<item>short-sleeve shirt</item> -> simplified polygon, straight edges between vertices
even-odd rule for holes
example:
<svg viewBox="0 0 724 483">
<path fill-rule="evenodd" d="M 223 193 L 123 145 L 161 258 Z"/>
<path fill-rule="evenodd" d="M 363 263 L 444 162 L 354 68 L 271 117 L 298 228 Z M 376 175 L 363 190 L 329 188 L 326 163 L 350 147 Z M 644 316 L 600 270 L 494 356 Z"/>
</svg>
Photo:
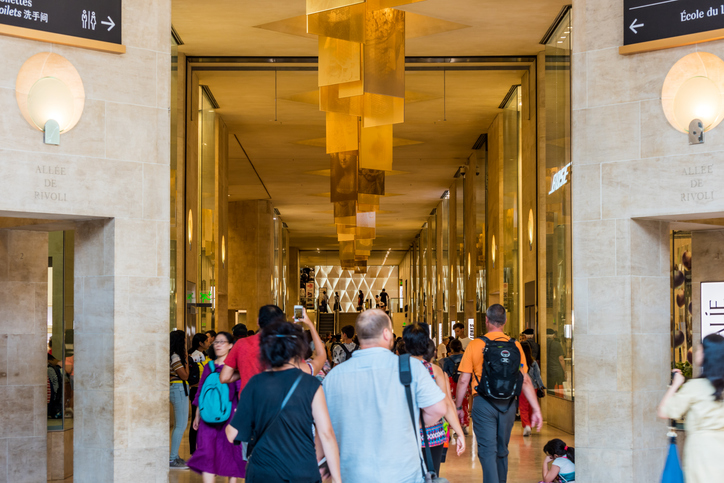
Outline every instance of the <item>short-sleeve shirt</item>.
<svg viewBox="0 0 724 483">
<path fill-rule="evenodd" d="M 181 382 L 182 380 L 177 373 L 178 369 L 184 368 L 184 364 L 179 355 L 175 353 L 171 355 L 170 364 L 170 381 L 172 382 L 176 381 L 177 382 Z"/>
<path fill-rule="evenodd" d="M 569 459 L 565 458 L 556 458 L 551 464 L 559 467 L 559 475 L 556 481 L 570 483 L 575 482 L 575 465 Z"/>
<path fill-rule="evenodd" d="M 287 370 L 263 372 L 251 378 L 241 393 L 237 410 L 230 425 L 239 431 L 236 439 L 240 441 L 249 441 L 254 431 L 259 438 L 258 443 L 254 448 L 249 464 L 254 469 L 246 469 L 264 481 L 292 481 L 302 483 L 316 483 L 320 478 L 314 444 L 312 402 L 321 384 L 317 379 L 295 368 Z M 290 388 L 301 373 L 300 382 L 274 426 L 270 426 Z"/>
<path fill-rule="evenodd" d="M 323 382 L 331 420 L 339 446 L 342 478 L 345 483 L 365 483 L 371 481 L 386 481 L 398 483 L 421 483 L 423 479 L 421 468 L 421 451 L 418 437 L 420 408 L 429 407 L 444 399 L 444 395 L 421 362 L 415 359 L 410 360 L 413 381 L 411 385 L 416 426 L 412 427 L 405 388 L 399 380 L 399 357 L 387 349 L 376 347 L 355 351 L 348 361 L 332 369 Z"/>
<path fill-rule="evenodd" d="M 239 372 L 240 378 L 240 390 L 243 390 L 245 386 L 253 376 L 262 372 L 264 369 L 259 357 L 260 353 L 259 345 L 261 337 L 259 333 L 254 335 L 240 340 L 236 342 L 225 360 L 225 365 Z"/>
<path fill-rule="evenodd" d="M 478 379 L 482 379 L 483 354 L 486 344 L 484 340 L 480 338 L 476 338 L 475 340 L 471 341 L 463 356 L 459 366 L 458 371 L 464 373 L 474 373 Z M 496 340 L 509 341 L 510 337 L 501 332 L 490 332 L 485 335 L 489 340 Z M 519 342 L 516 340 L 515 344 L 519 351 L 521 356 L 521 372 L 528 373 L 528 368 L 523 350 Z"/>
</svg>

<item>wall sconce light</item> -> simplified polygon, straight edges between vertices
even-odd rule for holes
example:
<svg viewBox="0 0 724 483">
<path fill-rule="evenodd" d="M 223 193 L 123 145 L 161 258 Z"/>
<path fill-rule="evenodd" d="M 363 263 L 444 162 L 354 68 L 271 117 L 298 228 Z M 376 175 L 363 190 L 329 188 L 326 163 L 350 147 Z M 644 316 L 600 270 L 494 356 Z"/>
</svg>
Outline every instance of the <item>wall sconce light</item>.
<svg viewBox="0 0 724 483">
<path fill-rule="evenodd" d="M 60 134 L 71 130 L 79 121 L 84 108 L 85 96 L 83 84 L 78 72 L 68 60 L 57 54 L 43 52 L 33 56 L 24 63 L 19 72 L 16 81 L 16 101 L 25 119 L 33 127 L 43 131 L 45 144 L 60 145 Z"/>
<path fill-rule="evenodd" d="M 225 240 L 225 236 L 222 236 L 221 243 L 221 258 L 222 268 L 225 268 L 225 257 L 226 253 Z"/>
<path fill-rule="evenodd" d="M 192 210 L 189 210 L 188 215 L 187 230 L 187 234 L 189 250 L 191 250 L 192 246 L 193 234 L 193 219 Z"/>
<path fill-rule="evenodd" d="M 667 119 L 672 126 L 683 133 L 688 133 L 689 144 L 702 144 L 704 140 L 704 132 L 711 130 L 719 124 L 724 117 L 724 94 L 724 61 L 715 55 L 704 52 L 696 52 L 688 55 L 679 60 L 671 69 L 667 75 L 662 90 L 662 105 Z"/>
<path fill-rule="evenodd" d="M 495 237 L 493 234 L 491 244 L 491 256 L 493 267 L 494 268 L 495 268 L 496 256 L 496 244 Z"/>
<path fill-rule="evenodd" d="M 528 224 L 529 246 L 529 250 L 532 251 L 533 244 L 534 238 L 534 227 L 535 221 L 533 211 L 531 208 L 529 211 Z"/>
</svg>

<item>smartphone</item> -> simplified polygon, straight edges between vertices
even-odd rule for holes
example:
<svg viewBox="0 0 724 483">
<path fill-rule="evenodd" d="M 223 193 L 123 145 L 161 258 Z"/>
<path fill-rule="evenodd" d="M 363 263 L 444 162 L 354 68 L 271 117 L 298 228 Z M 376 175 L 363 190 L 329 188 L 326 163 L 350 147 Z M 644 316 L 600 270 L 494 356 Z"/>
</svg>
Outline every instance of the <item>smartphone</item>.
<svg viewBox="0 0 724 483">
<path fill-rule="evenodd" d="M 294 308 L 294 320 L 297 321 L 301 320 L 303 317 L 303 306 L 301 305 L 295 305 Z"/>
</svg>

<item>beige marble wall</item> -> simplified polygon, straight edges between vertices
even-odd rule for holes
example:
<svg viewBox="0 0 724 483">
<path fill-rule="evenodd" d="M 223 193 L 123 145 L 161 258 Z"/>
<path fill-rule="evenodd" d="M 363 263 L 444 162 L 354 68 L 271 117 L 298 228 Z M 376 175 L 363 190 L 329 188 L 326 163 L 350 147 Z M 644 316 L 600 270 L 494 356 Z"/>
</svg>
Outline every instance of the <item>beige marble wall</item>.
<svg viewBox="0 0 724 483">
<path fill-rule="evenodd" d="M 170 30 L 171 1 L 124 0 L 123 5 L 123 42 L 128 52 L 119 55 L 0 36 L 3 61 L 0 70 L 0 172 L 0 217 L 9 213 L 27 218 L 62 218 L 68 220 L 99 220 L 80 223 L 76 226 L 75 295 L 75 381 L 74 482 L 125 481 L 159 482 L 168 480 L 168 365 L 169 269 Z M 41 134 L 24 120 L 16 104 L 14 85 L 20 66 L 34 53 L 48 51 L 62 55 L 76 67 L 83 81 L 86 95 L 85 109 L 77 127 L 61 136 L 61 146 L 44 145 Z M 12 465 L 22 464 L 25 470 L 44 467 L 46 446 L 43 437 L 38 459 L 8 458 Z M 52 201 L 34 193 L 46 191 L 56 192 L 63 201 Z M 29 449 L 30 442 L 0 450 L 0 454 Z M 131 360 L 150 362 L 143 377 Z M 15 424 L 28 425 L 31 416 L 14 418 Z M 42 340 L 35 352 L 44 356 Z M 45 189 L 47 181 L 56 183 L 53 189 Z M 45 247 L 42 264 L 47 266 L 47 251 Z"/>
<path fill-rule="evenodd" d="M 273 205 L 267 200 L 229 202 L 229 219 L 228 223 L 229 237 L 229 296 L 228 309 L 233 310 L 247 310 L 247 327 L 256 331 L 258 311 L 261 306 L 273 303 L 272 291 L 274 232 Z"/>
<path fill-rule="evenodd" d="M 46 397 L 47 365 L 45 337 L 47 330 L 48 233 L 13 230 L 0 230 L 0 408 L 0 482 L 35 483 L 47 480 L 47 412 Z"/>
<path fill-rule="evenodd" d="M 690 52 L 705 51 L 724 57 L 724 42 L 720 41 L 628 56 L 618 55 L 623 35 L 623 0 L 577 0 L 573 2 L 572 119 L 572 178 L 574 302 L 575 306 L 576 420 L 577 471 L 589 482 L 619 481 L 623 482 L 648 481 L 662 470 L 665 451 L 665 423 L 657 420 L 653 411 L 667 384 L 670 362 L 669 265 L 668 222 L 654 220 L 673 215 L 706 218 L 706 214 L 724 210 L 724 193 L 718 191 L 724 180 L 724 170 L 718 161 L 722 151 L 720 130 L 711 131 L 705 145 L 689 146 L 687 138 L 666 122 L 660 100 L 662 85 L 669 69 L 681 58 Z M 687 176 L 685 169 L 712 164 L 714 172 L 706 176 Z M 703 201 L 690 201 L 687 192 L 708 191 L 713 195 Z M 692 190 L 692 182 L 700 180 L 703 187 Z"/>
</svg>

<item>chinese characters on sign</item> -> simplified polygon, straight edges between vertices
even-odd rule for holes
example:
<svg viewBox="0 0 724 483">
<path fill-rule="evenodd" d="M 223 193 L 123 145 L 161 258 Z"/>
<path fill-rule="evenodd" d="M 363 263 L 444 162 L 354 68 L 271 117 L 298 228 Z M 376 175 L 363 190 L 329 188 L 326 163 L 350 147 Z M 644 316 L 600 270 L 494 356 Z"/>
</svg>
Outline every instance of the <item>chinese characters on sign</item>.
<svg viewBox="0 0 724 483">
<path fill-rule="evenodd" d="M 716 333 L 724 336 L 724 282 L 701 282 L 701 331 L 702 339 L 708 335 Z"/>
</svg>

